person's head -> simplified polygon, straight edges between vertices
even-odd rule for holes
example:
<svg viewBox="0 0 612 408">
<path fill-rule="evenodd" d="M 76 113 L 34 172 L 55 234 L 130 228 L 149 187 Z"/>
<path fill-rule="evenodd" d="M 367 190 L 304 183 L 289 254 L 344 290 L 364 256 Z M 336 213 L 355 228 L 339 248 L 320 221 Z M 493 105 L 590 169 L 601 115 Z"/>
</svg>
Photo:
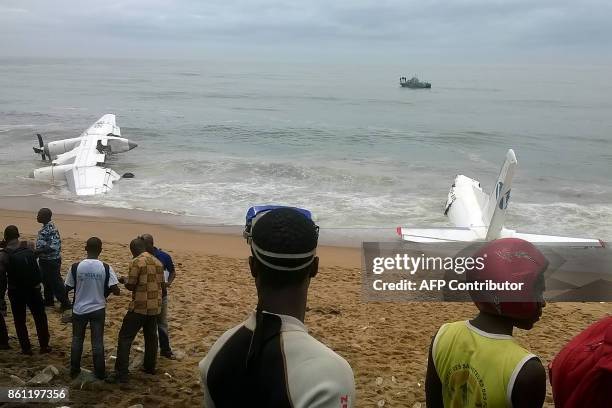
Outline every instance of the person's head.
<svg viewBox="0 0 612 408">
<path fill-rule="evenodd" d="M 146 252 L 146 249 L 144 240 L 139 237 L 134 239 L 130 242 L 130 250 L 133 256 L 136 257 L 143 253 L 144 252 Z"/>
<path fill-rule="evenodd" d="M 44 224 L 46 224 L 51 221 L 52 217 L 52 211 L 48 208 L 41 208 L 38 213 L 37 216 L 37 222 Z"/>
<path fill-rule="evenodd" d="M 145 245 L 145 250 L 153 255 L 155 251 L 154 246 L 154 240 L 152 235 L 150 234 L 143 234 L 138 238 L 140 238 L 144 241 Z"/>
<path fill-rule="evenodd" d="M 315 254 L 318 240 L 318 230 L 313 221 L 298 211 L 292 208 L 278 208 L 266 212 L 255 218 L 252 225 L 250 242 L 252 256 L 248 259 L 252 275 L 255 279 L 258 292 L 265 291 L 269 293 L 285 289 L 296 289 L 306 295 L 310 279 L 315 276 L 318 270 L 318 258 Z"/>
<path fill-rule="evenodd" d="M 93 257 L 97 258 L 100 254 L 102 250 L 102 241 L 97 237 L 92 237 L 87 240 L 86 244 L 85 249 L 88 255 L 88 257 Z"/>
<path fill-rule="evenodd" d="M 7 242 L 12 241 L 10 240 L 18 239 L 20 235 L 18 229 L 15 225 L 10 225 L 5 228 L 4 233 L 4 240 Z"/>
<path fill-rule="evenodd" d="M 517 238 L 503 238 L 488 243 L 483 246 L 473 255 L 474 259 L 481 258 L 483 267 L 479 269 L 477 265 L 467 271 L 466 281 L 490 282 L 500 284 L 508 283 L 521 285 L 521 289 L 506 291 L 492 290 L 470 291 L 472 298 L 481 313 L 496 316 L 511 322 L 513 326 L 527 330 L 531 329 L 541 316 L 545 302 L 543 298 L 544 286 L 544 272 L 548 266 L 548 262 L 542 253 L 531 243 Z"/>
</svg>

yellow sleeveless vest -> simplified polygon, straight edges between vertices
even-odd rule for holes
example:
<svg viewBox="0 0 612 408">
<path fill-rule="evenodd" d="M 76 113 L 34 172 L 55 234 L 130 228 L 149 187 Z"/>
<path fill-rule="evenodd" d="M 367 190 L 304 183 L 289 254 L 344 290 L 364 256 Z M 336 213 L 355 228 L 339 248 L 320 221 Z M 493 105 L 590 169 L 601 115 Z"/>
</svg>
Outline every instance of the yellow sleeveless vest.
<svg viewBox="0 0 612 408">
<path fill-rule="evenodd" d="M 512 336 L 488 333 L 474 327 L 467 321 L 461 321 L 442 325 L 434 340 L 432 352 L 435 367 L 442 384 L 444 408 L 461 408 L 474 407 L 483 408 L 512 407 L 511 397 L 515 379 L 523 365 L 532 358 L 538 358 L 516 343 Z"/>
</svg>

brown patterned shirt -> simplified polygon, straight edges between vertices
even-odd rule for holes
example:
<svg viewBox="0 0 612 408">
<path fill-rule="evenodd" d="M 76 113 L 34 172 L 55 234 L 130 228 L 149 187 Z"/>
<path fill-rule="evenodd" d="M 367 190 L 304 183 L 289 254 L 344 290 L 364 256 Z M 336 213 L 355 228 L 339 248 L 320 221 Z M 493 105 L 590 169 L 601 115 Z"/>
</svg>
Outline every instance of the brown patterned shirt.
<svg viewBox="0 0 612 408">
<path fill-rule="evenodd" d="M 162 264 L 153 256 L 147 252 L 144 252 L 131 260 L 129 267 L 129 271 L 127 283 L 133 285 L 137 285 L 135 289 L 132 293 L 132 301 L 129 305 L 129 310 L 144 315 L 156 315 L 161 313 L 162 301 L 162 286 L 164 279 Z"/>
</svg>

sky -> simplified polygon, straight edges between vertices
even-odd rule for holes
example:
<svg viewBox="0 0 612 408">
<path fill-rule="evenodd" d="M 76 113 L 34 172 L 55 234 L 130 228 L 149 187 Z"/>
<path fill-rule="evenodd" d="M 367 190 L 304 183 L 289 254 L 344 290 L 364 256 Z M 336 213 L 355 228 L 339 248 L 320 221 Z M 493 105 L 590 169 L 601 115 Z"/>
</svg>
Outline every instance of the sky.
<svg viewBox="0 0 612 408">
<path fill-rule="evenodd" d="M 103 0 L 99 1 L 71 0 L 0 0 L 0 56 L 189 58 L 196 59 L 213 55 L 276 56 L 283 58 L 377 60 L 411 58 L 449 62 L 480 61 L 486 62 L 509 61 L 527 62 L 532 61 L 606 63 L 612 62 L 612 1 L 608 0 L 217 0 Z"/>
</svg>

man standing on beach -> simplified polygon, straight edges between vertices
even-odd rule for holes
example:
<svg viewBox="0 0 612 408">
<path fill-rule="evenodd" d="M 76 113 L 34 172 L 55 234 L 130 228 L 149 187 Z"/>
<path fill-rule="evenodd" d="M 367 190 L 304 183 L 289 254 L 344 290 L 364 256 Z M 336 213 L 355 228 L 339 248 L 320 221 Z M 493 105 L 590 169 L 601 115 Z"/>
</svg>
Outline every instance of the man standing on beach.
<svg viewBox="0 0 612 408">
<path fill-rule="evenodd" d="M 155 256 L 162 264 L 164 268 L 164 282 L 167 284 L 163 287 L 162 294 L 162 309 L 157 322 L 159 341 L 160 355 L 169 359 L 175 359 L 175 357 L 170 346 L 169 338 L 168 315 L 168 290 L 175 277 L 175 268 L 171 257 L 169 254 L 154 246 L 154 240 L 152 234 L 144 234 L 140 237 L 144 240 L 147 252 Z"/>
<path fill-rule="evenodd" d="M 258 300 L 257 308 L 245 322 L 225 332 L 214 344 L 199 365 L 204 395 L 204 405 L 209 408 L 232 407 L 304 407 L 341 408 L 354 406 L 354 379 L 352 369 L 343 358 L 308 334 L 304 322 L 309 284 L 318 271 L 318 259 L 315 255 L 318 237 L 317 227 L 310 218 L 293 208 L 275 208 L 258 214 L 253 221 L 249 240 L 252 255 L 249 259 L 249 266 L 257 288 Z"/>
<path fill-rule="evenodd" d="M 61 240 L 59 232 L 51 219 L 53 214 L 49 208 L 41 208 L 38 213 L 37 217 L 37 221 L 44 225 L 38 233 L 36 244 L 36 253 L 38 256 L 39 264 L 42 274 L 44 289 L 45 306 L 54 306 L 54 295 L 61 304 L 61 312 L 71 309 L 72 305 L 70 304 L 60 272 L 61 270 Z"/>
<path fill-rule="evenodd" d="M 111 292 L 118 297 L 120 293 L 117 278 L 113 270 L 109 265 L 97 260 L 102 250 L 102 241 L 96 237 L 88 238 L 85 248 L 88 257 L 77 263 L 73 264 L 65 282 L 67 291 L 75 290 L 72 318 L 73 336 L 72 338 L 70 372 L 72 378 L 77 377 L 81 370 L 80 366 L 86 329 L 90 323 L 93 362 L 95 376 L 99 379 L 105 379 L 104 328 L 105 318 L 106 296 Z"/>
<path fill-rule="evenodd" d="M 493 407 L 542 407 L 546 392 L 546 372 L 539 358 L 519 345 L 512 336 L 514 326 L 529 331 L 539 319 L 545 304 L 542 297 L 544 289 L 544 272 L 549 264 L 541 252 L 529 242 L 514 238 L 504 238 L 486 244 L 473 255 L 473 259 L 484 258 L 484 268 L 475 267 L 466 271 L 466 282 L 504 282 L 522 283 L 523 290 L 511 294 L 495 291 L 469 292 L 480 312 L 473 320 L 443 324 L 433 339 L 430 347 L 426 381 L 427 408 L 463 406 L 468 407 L 486 406 Z"/>
<path fill-rule="evenodd" d="M 131 346 L 136 335 L 142 327 L 144 336 L 145 347 L 143 367 L 143 371 L 149 374 L 155 374 L 155 369 L 158 345 L 157 332 L 157 320 L 162 308 L 163 266 L 154 256 L 146 252 L 144 240 L 137 238 L 130 242 L 130 249 L 134 258 L 130 261 L 127 283 L 122 277 L 121 282 L 125 282 L 125 287 L 132 292 L 132 300 L 129 305 L 129 309 L 124 318 L 119 334 L 115 367 L 115 375 L 106 379 L 111 383 L 128 383 L 128 376 L 129 358 Z"/>
<path fill-rule="evenodd" d="M 52 350 L 49 346 L 50 337 L 47 318 L 41 292 L 41 275 L 36 261 L 33 242 L 19 241 L 19 232 L 17 227 L 9 224 L 4 231 L 5 246 L 0 252 L 0 276 L 7 281 L 8 293 L 16 331 L 23 355 L 33 355 L 26 322 L 26 307 L 31 311 L 35 323 L 41 354 L 48 353 Z"/>
<path fill-rule="evenodd" d="M 0 270 L 0 350 L 5 350 L 10 349 L 9 342 L 8 332 L 6 324 L 4 317 L 5 317 L 7 313 L 6 308 L 5 296 L 7 288 L 7 282 L 6 273 Z M 3 239 L 0 243 L 0 252 L 6 247 L 6 241 Z"/>
</svg>

